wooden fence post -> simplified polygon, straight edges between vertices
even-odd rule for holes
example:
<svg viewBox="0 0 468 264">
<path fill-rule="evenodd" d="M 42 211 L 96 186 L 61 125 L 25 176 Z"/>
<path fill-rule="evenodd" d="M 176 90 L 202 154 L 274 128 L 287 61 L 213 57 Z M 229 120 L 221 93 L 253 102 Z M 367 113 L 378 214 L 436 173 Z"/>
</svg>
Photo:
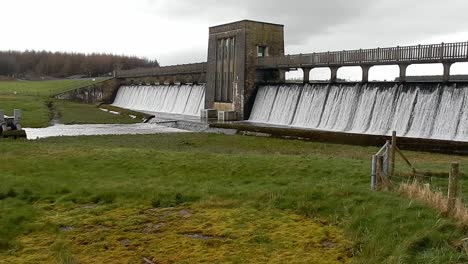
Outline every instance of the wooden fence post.
<svg viewBox="0 0 468 264">
<path fill-rule="evenodd" d="M 376 190 L 377 168 L 377 157 L 375 154 L 372 158 L 372 162 L 371 177 L 371 189 L 372 191 Z"/>
<path fill-rule="evenodd" d="M 452 163 L 451 166 L 449 177 L 448 201 L 447 207 L 447 211 L 449 214 L 453 212 L 456 203 L 458 191 L 458 187 L 459 167 L 459 163 Z"/>
<path fill-rule="evenodd" d="M 395 165 L 396 155 L 397 137 L 397 133 L 398 132 L 394 131 L 392 133 L 391 153 L 390 168 L 390 177 L 393 177 L 395 173 Z"/>
<path fill-rule="evenodd" d="M 385 176 L 389 178 L 390 172 L 391 152 L 391 144 L 390 140 L 387 140 L 386 143 L 384 161 L 383 169 Z"/>
<path fill-rule="evenodd" d="M 377 170 L 376 178 L 376 182 L 377 188 L 380 188 L 382 184 L 383 179 L 384 161 L 384 157 L 382 156 L 377 156 L 377 161 L 376 172 Z"/>
</svg>

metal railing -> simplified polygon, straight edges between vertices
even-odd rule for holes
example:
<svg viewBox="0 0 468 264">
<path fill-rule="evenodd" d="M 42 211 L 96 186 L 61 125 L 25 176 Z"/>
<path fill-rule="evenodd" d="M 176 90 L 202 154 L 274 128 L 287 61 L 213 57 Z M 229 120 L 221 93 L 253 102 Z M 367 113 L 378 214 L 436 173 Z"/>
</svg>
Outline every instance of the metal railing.
<svg viewBox="0 0 468 264">
<path fill-rule="evenodd" d="M 189 64 L 166 66 L 162 67 L 148 68 L 144 68 L 128 70 L 115 70 L 115 77 L 119 78 L 138 77 L 160 76 L 169 75 L 190 74 L 194 74 L 205 73 L 207 70 L 207 63 L 192 63 L 194 64 Z"/>
<path fill-rule="evenodd" d="M 374 65 L 383 65 L 405 63 L 411 64 L 414 63 L 425 63 L 451 61 L 468 61 L 468 42 L 461 42 L 457 43 L 449 43 L 395 47 L 370 49 L 350 50 L 327 52 L 319 53 L 303 54 L 258 58 L 257 66 L 265 68 L 297 67 L 304 66 L 316 67 L 356 65 L 361 65 L 365 64 Z"/>
</svg>

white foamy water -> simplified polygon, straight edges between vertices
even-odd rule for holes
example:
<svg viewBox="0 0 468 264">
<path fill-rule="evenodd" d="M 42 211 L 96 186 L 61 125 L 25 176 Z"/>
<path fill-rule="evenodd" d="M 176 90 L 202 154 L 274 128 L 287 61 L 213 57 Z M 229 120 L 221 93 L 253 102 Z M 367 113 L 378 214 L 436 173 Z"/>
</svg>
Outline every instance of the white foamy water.
<svg viewBox="0 0 468 264">
<path fill-rule="evenodd" d="M 153 86 L 124 86 L 120 87 L 114 101 L 113 105 L 122 108 L 145 112 L 157 112 L 196 116 L 200 116 L 200 110 L 204 108 L 205 92 L 205 85 L 155 85 Z"/>
<path fill-rule="evenodd" d="M 56 125 L 45 128 L 25 128 L 28 139 L 36 139 L 52 137 L 67 136 L 83 136 L 106 135 L 122 135 L 155 134 L 178 133 L 189 132 L 189 131 L 172 128 L 154 124 L 144 124 L 113 124 L 79 125 Z"/>
<path fill-rule="evenodd" d="M 339 84 L 335 85 L 323 84 L 299 85 L 293 84 L 276 86 L 263 86 L 259 89 L 250 120 L 254 122 L 333 131 L 381 135 L 389 135 L 393 130 L 397 131 L 399 136 L 464 141 L 468 141 L 468 85 L 451 86 L 434 84 L 407 84 L 403 85 L 381 84 L 367 84 L 363 85 Z"/>
</svg>

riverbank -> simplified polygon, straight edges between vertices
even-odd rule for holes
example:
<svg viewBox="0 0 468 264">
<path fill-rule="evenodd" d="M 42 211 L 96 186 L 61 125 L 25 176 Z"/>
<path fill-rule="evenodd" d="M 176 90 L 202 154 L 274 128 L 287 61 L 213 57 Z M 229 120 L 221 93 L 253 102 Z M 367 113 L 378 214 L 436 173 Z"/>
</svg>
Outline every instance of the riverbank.
<svg viewBox="0 0 468 264">
<path fill-rule="evenodd" d="M 107 80 L 104 78 L 102 79 L 55 80 L 51 81 L 0 81 L 0 97 L 1 107 L 7 115 L 12 115 L 14 109 L 21 109 L 23 113 L 23 118 L 22 122 L 23 127 L 37 128 L 49 126 L 53 120 L 59 117 L 62 124 L 112 124 L 117 123 L 124 124 L 139 123 L 143 120 L 131 118 L 127 115 L 117 115 L 99 110 L 96 105 L 75 103 L 67 101 L 54 99 L 52 96 L 59 93 L 80 88 L 96 83 Z"/>
</svg>

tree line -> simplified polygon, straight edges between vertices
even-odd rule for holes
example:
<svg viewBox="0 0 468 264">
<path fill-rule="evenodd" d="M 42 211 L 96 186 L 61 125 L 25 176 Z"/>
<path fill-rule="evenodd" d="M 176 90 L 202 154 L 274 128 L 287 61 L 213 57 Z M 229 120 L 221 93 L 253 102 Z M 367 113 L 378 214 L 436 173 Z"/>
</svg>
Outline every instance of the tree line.
<svg viewBox="0 0 468 264">
<path fill-rule="evenodd" d="M 127 69 L 153 67 L 159 67 L 158 61 L 145 58 L 141 58 L 134 56 L 127 56 L 108 54 L 95 53 L 91 54 L 73 53 L 56 52 L 38 51 L 0 51 L 0 76 L 7 76 L 19 78 L 31 76 L 38 77 L 46 76 L 59 78 L 77 75 L 83 75 L 87 77 L 94 77 L 106 75 L 117 69 Z"/>
</svg>

